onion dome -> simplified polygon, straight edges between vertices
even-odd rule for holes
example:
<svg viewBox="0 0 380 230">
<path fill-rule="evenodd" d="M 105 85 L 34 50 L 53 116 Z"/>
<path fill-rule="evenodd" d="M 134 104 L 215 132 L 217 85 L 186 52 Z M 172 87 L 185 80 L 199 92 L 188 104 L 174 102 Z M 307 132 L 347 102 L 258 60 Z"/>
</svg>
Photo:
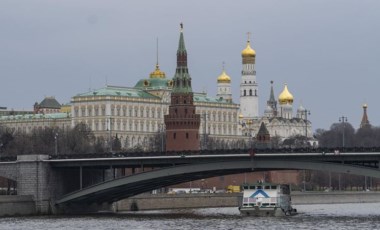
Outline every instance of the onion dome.
<svg viewBox="0 0 380 230">
<path fill-rule="evenodd" d="M 150 78 L 165 78 L 166 74 L 165 76 L 165 72 L 161 71 L 158 64 L 156 64 L 156 68 L 155 71 L 151 72 L 150 74 Z"/>
<path fill-rule="evenodd" d="M 256 55 L 256 54 L 255 50 L 252 49 L 250 45 L 250 41 L 248 39 L 247 44 L 246 48 L 241 52 L 242 57 L 255 57 Z"/>
<path fill-rule="evenodd" d="M 217 83 L 231 83 L 231 79 L 226 73 L 224 69 L 222 73 L 217 79 Z"/>
<path fill-rule="evenodd" d="M 367 104 L 363 104 L 362 108 L 363 107 L 365 109 L 368 107 Z"/>
<path fill-rule="evenodd" d="M 281 105 L 286 104 L 291 104 L 293 103 L 293 99 L 294 99 L 293 95 L 288 91 L 287 84 L 285 84 L 284 90 L 282 92 L 279 96 L 279 102 Z"/>
<path fill-rule="evenodd" d="M 297 110 L 297 112 L 304 112 L 306 110 L 302 105 L 301 103 L 299 107 Z"/>
<path fill-rule="evenodd" d="M 265 108 L 264 114 L 271 115 L 269 114 L 273 114 L 273 108 L 269 105 L 267 105 L 266 110 Z"/>
</svg>

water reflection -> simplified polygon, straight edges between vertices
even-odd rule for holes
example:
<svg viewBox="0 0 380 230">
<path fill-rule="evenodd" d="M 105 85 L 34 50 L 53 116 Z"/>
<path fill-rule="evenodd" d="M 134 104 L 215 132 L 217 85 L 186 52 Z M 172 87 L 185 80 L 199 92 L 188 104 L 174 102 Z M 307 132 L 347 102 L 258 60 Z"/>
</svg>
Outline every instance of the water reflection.
<svg viewBox="0 0 380 230">
<path fill-rule="evenodd" d="M 353 204 L 297 205 L 298 215 L 290 217 L 265 217 L 255 218 L 240 215 L 238 208 L 219 208 L 191 210 L 174 210 L 131 212 L 127 212 L 115 214 L 104 214 L 77 216 L 46 216 L 24 217 L 0 218 L 0 229 L 29 229 L 33 230 L 42 229 L 156 229 L 177 229 L 182 230 L 193 229 L 234 229 L 232 230 L 249 229 L 332 229 L 336 230 L 343 229 L 380 229 L 380 203 L 368 204 Z"/>
</svg>

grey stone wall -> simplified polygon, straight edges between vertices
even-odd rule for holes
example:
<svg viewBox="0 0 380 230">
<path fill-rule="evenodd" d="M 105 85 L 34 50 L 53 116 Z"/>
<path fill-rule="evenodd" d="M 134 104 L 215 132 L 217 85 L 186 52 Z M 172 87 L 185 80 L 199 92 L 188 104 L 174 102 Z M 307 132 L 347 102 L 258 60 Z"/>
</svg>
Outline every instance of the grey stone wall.
<svg viewBox="0 0 380 230">
<path fill-rule="evenodd" d="M 136 196 L 116 202 L 114 204 L 114 211 L 129 211 L 148 210 L 171 209 L 201 208 L 222 207 L 239 207 L 243 193 L 232 193 L 230 194 L 176 194 L 172 195 L 166 194 L 150 195 L 145 194 Z M 296 192 L 292 194 L 292 201 L 293 205 L 312 204 L 348 203 L 380 203 L 380 192 L 308 192 L 304 193 Z"/>
<path fill-rule="evenodd" d="M 17 164 L 14 162 L 1 162 L 0 165 L 0 177 L 9 178 L 7 179 L 15 180 L 16 182 L 17 178 Z"/>
<path fill-rule="evenodd" d="M 380 202 L 380 192 L 304 192 L 306 193 L 298 192 L 292 192 L 292 203 L 296 205 L 297 204 L 326 204 L 347 203 L 376 203 Z"/>
<path fill-rule="evenodd" d="M 114 205 L 114 211 L 130 211 L 145 210 L 168 209 L 204 208 L 219 207 L 237 207 L 242 197 L 242 193 L 235 193 L 227 194 L 229 193 L 213 194 L 203 193 L 201 194 L 179 194 L 147 195 L 140 195 L 116 202 Z"/>
<path fill-rule="evenodd" d="M 35 203 L 32 196 L 17 196 L 11 195 L 13 196 L 0 196 L 0 217 L 3 216 L 26 215 L 32 215 L 36 213 Z"/>
</svg>

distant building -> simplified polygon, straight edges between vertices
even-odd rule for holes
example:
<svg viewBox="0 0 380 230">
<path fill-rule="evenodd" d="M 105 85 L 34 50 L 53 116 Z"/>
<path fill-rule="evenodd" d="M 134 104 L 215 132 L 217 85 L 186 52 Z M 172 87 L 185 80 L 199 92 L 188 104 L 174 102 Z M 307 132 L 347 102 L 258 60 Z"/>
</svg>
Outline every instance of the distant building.
<svg viewBox="0 0 380 230">
<path fill-rule="evenodd" d="M 44 114 L 59 113 L 61 109 L 61 106 L 59 102 L 53 97 L 45 97 L 44 100 L 39 103 L 36 102 L 34 105 L 34 113 L 39 114 Z"/>
</svg>

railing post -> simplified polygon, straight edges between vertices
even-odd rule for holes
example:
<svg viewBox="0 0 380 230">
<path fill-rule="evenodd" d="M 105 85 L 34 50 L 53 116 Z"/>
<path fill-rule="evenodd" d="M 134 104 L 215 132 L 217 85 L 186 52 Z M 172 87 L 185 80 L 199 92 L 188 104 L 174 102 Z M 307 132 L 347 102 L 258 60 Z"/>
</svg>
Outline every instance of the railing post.
<svg viewBox="0 0 380 230">
<path fill-rule="evenodd" d="M 80 186 L 79 184 L 80 188 L 81 190 L 83 187 L 83 174 L 82 170 L 83 172 L 82 167 L 81 165 L 79 168 Z"/>
</svg>

